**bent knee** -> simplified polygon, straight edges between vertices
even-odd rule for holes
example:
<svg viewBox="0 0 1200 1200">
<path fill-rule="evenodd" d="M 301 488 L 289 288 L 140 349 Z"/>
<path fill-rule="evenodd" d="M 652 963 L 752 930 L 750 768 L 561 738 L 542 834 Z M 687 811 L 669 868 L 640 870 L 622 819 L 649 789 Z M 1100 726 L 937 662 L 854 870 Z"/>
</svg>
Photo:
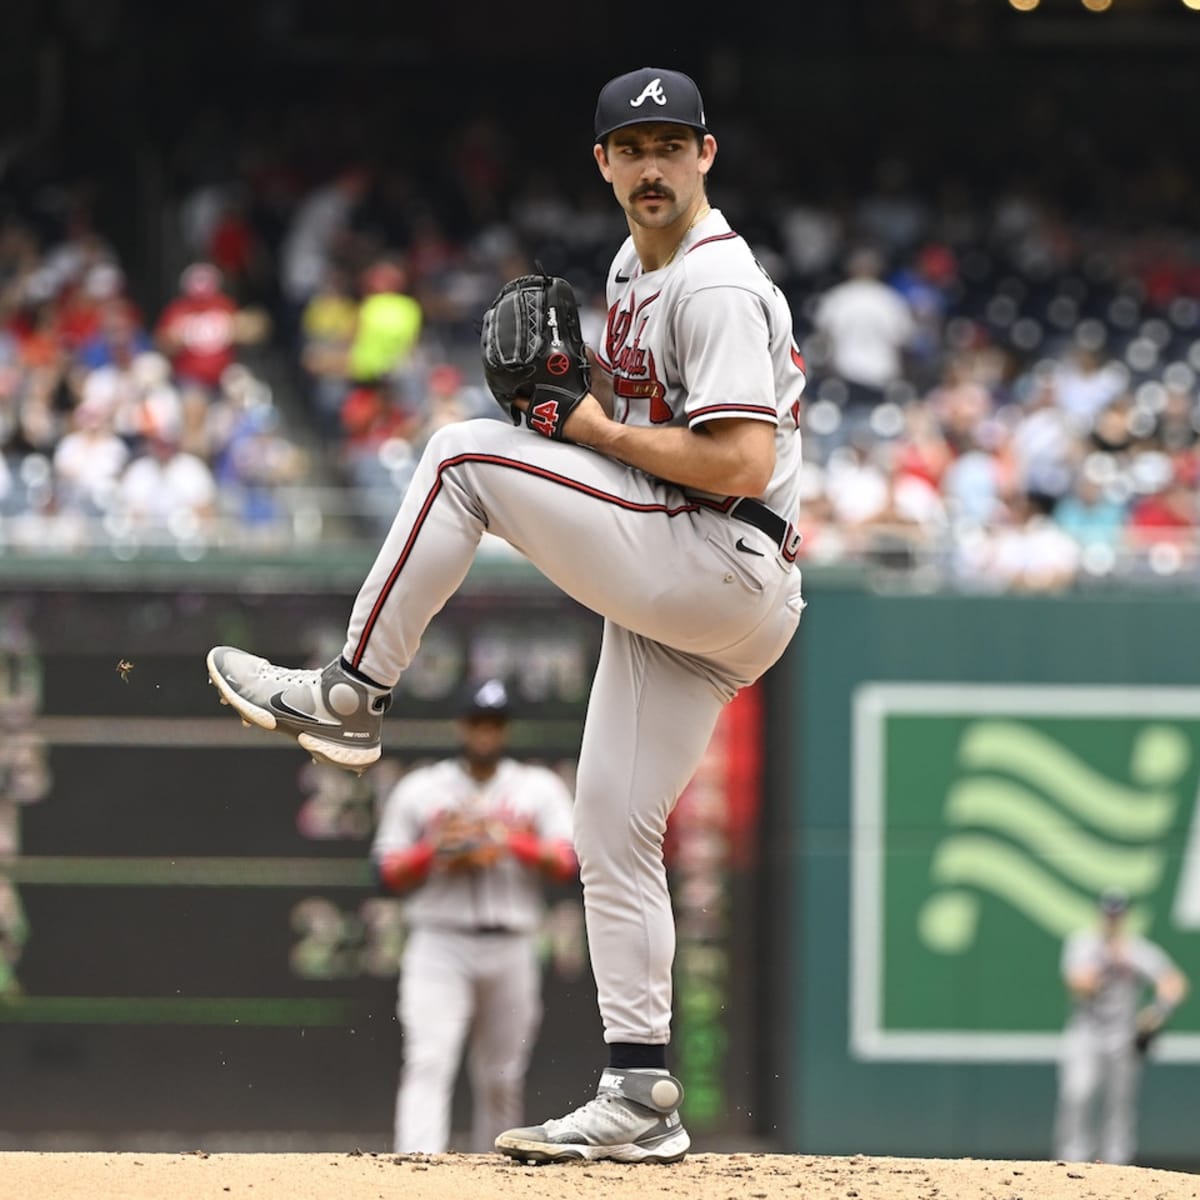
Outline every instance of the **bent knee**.
<svg viewBox="0 0 1200 1200">
<path fill-rule="evenodd" d="M 443 462 L 463 453 L 482 451 L 494 453 L 510 452 L 521 432 L 505 421 L 484 417 L 479 417 L 452 423 L 441 427 L 429 437 L 425 452 Z"/>
<path fill-rule="evenodd" d="M 610 821 L 576 827 L 574 844 L 582 882 L 586 885 L 597 882 L 612 870 L 615 864 L 620 864 L 622 870 L 641 869 L 656 872 L 661 869 L 663 861 L 663 835 L 631 830 L 630 826 Z"/>
</svg>

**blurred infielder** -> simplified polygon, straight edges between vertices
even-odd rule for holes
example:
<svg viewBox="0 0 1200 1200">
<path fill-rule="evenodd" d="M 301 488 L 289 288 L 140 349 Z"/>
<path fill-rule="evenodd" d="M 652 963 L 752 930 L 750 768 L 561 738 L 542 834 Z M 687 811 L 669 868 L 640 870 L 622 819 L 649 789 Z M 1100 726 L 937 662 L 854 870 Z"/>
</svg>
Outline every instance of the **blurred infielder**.
<svg viewBox="0 0 1200 1200">
<path fill-rule="evenodd" d="M 1188 989 L 1184 976 L 1159 946 L 1125 929 L 1128 899 L 1121 891 L 1109 890 L 1100 897 L 1100 928 L 1076 932 L 1063 944 L 1062 973 L 1074 1005 L 1062 1038 L 1055 1154 L 1063 1161 L 1092 1161 L 1094 1157 L 1111 1164 L 1132 1163 L 1136 1141 L 1137 1094 L 1143 1056 Z M 1098 1139 L 1093 1132 L 1093 1105 L 1100 1095 L 1104 1099 Z M 1144 989 L 1153 989 L 1153 1001 L 1139 1008 Z"/>
<path fill-rule="evenodd" d="M 407 773 L 387 798 L 371 852 L 377 875 L 385 891 L 406 896 L 407 939 L 401 967 L 398 1012 L 403 1032 L 403 1064 L 395 1114 L 395 1151 L 439 1153 L 448 1149 L 453 1087 L 469 1036 L 468 1067 L 474 1106 L 471 1149 L 490 1150 L 497 1134 L 522 1118 L 525 1073 L 542 1015 L 541 980 L 534 939 L 543 911 L 541 881 L 571 879 L 577 868 L 571 841 L 571 796 L 560 778 L 545 767 L 521 763 L 505 755 L 510 710 L 504 683 L 493 679 L 472 690 L 457 721 L 463 754 Z"/>
<path fill-rule="evenodd" d="M 464 580 L 485 529 L 509 542 L 564 591 L 606 619 L 582 742 L 574 813 L 589 945 L 609 1059 L 595 1098 L 565 1117 L 501 1135 L 497 1148 L 531 1162 L 577 1158 L 673 1162 L 691 1145 L 678 1111 L 684 1089 L 668 1072 L 675 932 L 662 849 L 667 818 L 705 751 L 722 706 L 776 662 L 795 635 L 803 605 L 797 557 L 801 454 L 798 422 L 805 377 L 786 300 L 705 193 L 717 150 L 695 82 L 676 71 L 645 67 L 606 83 L 596 105 L 594 160 L 626 216 L 629 234 L 609 270 L 604 344 L 585 357 L 572 289 L 564 280 L 530 275 L 508 283 L 484 316 L 481 341 L 486 380 L 507 413 L 526 427 L 483 419 L 447 426 L 431 436 L 383 546 L 352 608 L 343 654 L 321 670 L 288 670 L 228 646 L 209 652 L 209 673 L 224 698 L 249 722 L 288 734 L 315 756 L 358 770 L 378 759 L 383 713 L 428 624 Z"/>
</svg>

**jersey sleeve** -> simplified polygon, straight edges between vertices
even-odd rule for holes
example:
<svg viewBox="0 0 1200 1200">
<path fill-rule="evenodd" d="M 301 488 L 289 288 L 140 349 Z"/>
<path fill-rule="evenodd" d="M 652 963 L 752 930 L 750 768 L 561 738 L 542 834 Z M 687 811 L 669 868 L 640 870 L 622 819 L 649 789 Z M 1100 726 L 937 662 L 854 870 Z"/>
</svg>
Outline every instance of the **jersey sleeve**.
<svg viewBox="0 0 1200 1200">
<path fill-rule="evenodd" d="M 746 418 L 778 424 L 768 319 L 761 298 L 749 289 L 738 287 L 705 287 L 681 299 L 675 314 L 678 371 L 686 395 L 685 412 L 689 427 L 715 419 Z"/>
<path fill-rule="evenodd" d="M 423 771 L 416 771 L 402 778 L 394 787 L 386 799 L 370 852 L 371 858 L 378 862 L 391 853 L 409 848 L 421 839 L 423 831 L 414 801 L 419 793 Z"/>
<path fill-rule="evenodd" d="M 1130 955 L 1133 965 L 1147 984 L 1153 985 L 1165 975 L 1178 969 L 1163 949 L 1156 944 L 1144 939 L 1140 938 L 1130 944 Z"/>
<path fill-rule="evenodd" d="M 1064 979 L 1068 980 L 1079 971 L 1096 966 L 1092 940 L 1088 935 L 1076 933 L 1068 937 L 1064 943 L 1061 956 L 1060 968 Z"/>
</svg>

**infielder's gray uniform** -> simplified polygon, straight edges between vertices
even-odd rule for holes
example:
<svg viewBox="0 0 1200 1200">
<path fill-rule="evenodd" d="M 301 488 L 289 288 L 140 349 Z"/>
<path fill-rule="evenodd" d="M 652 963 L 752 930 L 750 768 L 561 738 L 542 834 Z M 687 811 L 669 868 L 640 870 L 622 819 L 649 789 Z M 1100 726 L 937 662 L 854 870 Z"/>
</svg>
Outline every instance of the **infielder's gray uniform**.
<svg viewBox="0 0 1200 1200">
<path fill-rule="evenodd" d="M 490 1150 L 498 1133 L 521 1121 L 524 1077 L 542 1015 L 540 975 L 534 938 L 543 913 L 542 878 L 533 867 L 508 853 L 489 868 L 451 873 L 434 868 L 406 900 L 405 913 L 409 932 L 401 965 L 398 1010 L 404 1037 L 404 1062 L 396 1102 L 395 1151 L 439 1153 L 448 1149 L 453 1088 L 467 1035 L 470 1030 L 469 1073 L 474 1104 L 472 1150 Z M 456 758 L 412 771 L 396 785 L 385 804 L 370 856 L 379 865 L 390 855 L 421 845 L 431 829 L 450 812 L 491 821 L 509 829 L 529 830 L 541 842 L 570 844 L 572 832 L 571 796 L 562 780 L 547 768 L 503 758 L 491 778 L 480 784 Z"/>
<path fill-rule="evenodd" d="M 661 846 L 669 812 L 697 767 L 723 704 L 780 658 L 796 630 L 803 605 L 793 522 L 798 514 L 801 453 L 797 427 L 804 374 L 786 301 L 716 209 L 691 229 L 668 265 L 642 275 L 630 240 L 618 252 L 608 281 L 608 320 L 598 361 L 612 373 L 616 419 L 635 425 L 700 425 L 718 418 L 746 418 L 775 425 L 776 467 L 766 493 L 749 502 L 690 493 L 587 448 L 545 439 L 529 430 L 484 418 L 445 427 L 431 437 L 385 542 L 354 604 L 343 658 L 352 667 L 386 686 L 400 678 L 429 622 L 463 581 L 484 529 L 510 542 L 563 590 L 607 620 L 582 741 L 575 806 L 576 843 L 584 888 L 589 947 L 607 1043 L 669 1042 L 674 929 Z"/>
<path fill-rule="evenodd" d="M 1091 1161 L 1097 1153 L 1102 1161 L 1121 1165 L 1132 1161 L 1136 1136 L 1136 1102 L 1141 1062 L 1134 1046 L 1137 1010 L 1143 990 L 1177 968 L 1159 946 L 1139 936 L 1121 935 L 1119 956 L 1100 932 L 1086 929 L 1069 937 L 1063 946 L 1062 971 L 1065 978 L 1085 968 L 1099 971 L 1101 983 L 1096 993 L 1086 999 L 1077 999 L 1062 1038 L 1055 1154 L 1061 1161 Z M 1097 1097 L 1103 1093 L 1103 1109 L 1098 1148 L 1092 1131 L 1091 1108 Z"/>
</svg>

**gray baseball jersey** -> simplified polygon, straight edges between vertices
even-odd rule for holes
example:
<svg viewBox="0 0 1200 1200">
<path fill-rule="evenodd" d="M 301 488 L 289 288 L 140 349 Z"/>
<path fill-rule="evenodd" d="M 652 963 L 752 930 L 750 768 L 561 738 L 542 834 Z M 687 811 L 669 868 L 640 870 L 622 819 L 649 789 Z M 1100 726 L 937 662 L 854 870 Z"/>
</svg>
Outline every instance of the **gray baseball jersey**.
<svg viewBox="0 0 1200 1200">
<path fill-rule="evenodd" d="M 747 418 L 777 424 L 775 473 L 761 501 L 791 521 L 798 512 L 800 475 L 799 400 L 805 384 L 804 363 L 796 347 L 790 310 L 783 296 L 751 254 L 747 243 L 732 231 L 720 210 L 713 209 L 687 233 L 671 264 L 644 274 L 630 237 L 615 257 L 608 283 L 609 314 L 597 361 L 613 376 L 614 420 L 637 425 L 700 425 L 719 418 Z"/>
<path fill-rule="evenodd" d="M 598 362 L 612 374 L 616 419 L 635 425 L 700 425 L 721 418 L 746 418 L 774 425 L 776 464 L 769 486 L 760 497 L 717 496 L 689 491 L 585 447 L 548 439 L 500 421 L 473 420 L 447 426 L 431 435 L 395 520 L 353 606 L 343 653 L 346 663 L 384 685 L 394 685 L 417 651 L 423 630 L 464 581 L 485 529 L 521 551 L 550 581 L 606 620 L 584 728 L 576 784 L 574 822 L 592 966 L 607 1042 L 664 1043 L 670 1040 L 674 925 L 661 847 L 669 813 L 701 760 L 723 705 L 775 663 L 794 636 L 804 604 L 796 561 L 800 454 L 798 419 L 804 374 L 786 302 L 717 210 L 691 229 L 670 264 L 643 275 L 629 244 L 620 251 L 608 278 L 609 312 Z"/>
<path fill-rule="evenodd" d="M 1111 946 L 1098 930 L 1082 930 L 1069 937 L 1064 944 L 1062 955 L 1062 971 L 1065 978 L 1085 968 L 1099 972 L 1100 986 L 1092 996 L 1075 999 L 1073 1019 L 1087 1023 L 1101 1032 L 1124 1038 L 1131 1037 L 1138 1007 L 1145 989 L 1174 968 L 1171 959 L 1159 946 L 1139 936 L 1131 935 L 1122 938 L 1118 955 L 1114 956 Z"/>
<path fill-rule="evenodd" d="M 491 779 L 481 783 L 469 774 L 461 760 L 453 758 L 410 771 L 398 782 L 385 803 L 371 854 L 377 862 L 390 852 L 407 849 L 423 839 L 439 818 L 453 812 L 514 827 L 529 827 L 541 840 L 572 840 L 572 798 L 562 779 L 547 767 L 501 758 Z M 478 927 L 498 927 L 525 932 L 537 929 L 543 910 L 542 878 L 509 854 L 485 870 L 466 872 L 434 872 L 405 900 L 407 925 L 468 930 Z"/>
</svg>

